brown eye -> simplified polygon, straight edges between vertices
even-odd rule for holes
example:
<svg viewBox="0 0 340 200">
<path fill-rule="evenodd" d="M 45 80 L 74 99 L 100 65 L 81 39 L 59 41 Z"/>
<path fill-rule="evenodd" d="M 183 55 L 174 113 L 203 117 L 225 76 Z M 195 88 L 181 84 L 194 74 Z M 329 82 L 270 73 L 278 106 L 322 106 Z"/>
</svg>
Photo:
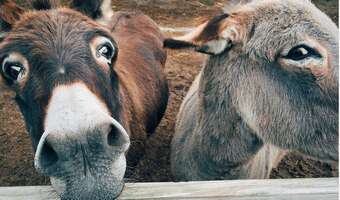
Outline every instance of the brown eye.
<svg viewBox="0 0 340 200">
<path fill-rule="evenodd" d="M 114 48 L 111 44 L 107 43 L 106 43 L 102 45 L 98 48 L 97 53 L 97 57 L 103 57 L 107 60 L 108 60 L 109 63 L 111 63 L 111 61 L 114 55 Z"/>
<path fill-rule="evenodd" d="M 5 77 L 6 78 L 12 81 L 19 81 L 24 77 L 25 73 L 25 69 L 20 63 L 16 63 L 4 62 L 2 67 L 2 71 Z"/>
<path fill-rule="evenodd" d="M 298 61 L 311 57 L 321 58 L 321 56 L 318 52 L 311 48 L 305 45 L 300 45 L 291 49 L 287 55 L 285 57 L 286 59 L 290 59 L 296 61 Z"/>
</svg>

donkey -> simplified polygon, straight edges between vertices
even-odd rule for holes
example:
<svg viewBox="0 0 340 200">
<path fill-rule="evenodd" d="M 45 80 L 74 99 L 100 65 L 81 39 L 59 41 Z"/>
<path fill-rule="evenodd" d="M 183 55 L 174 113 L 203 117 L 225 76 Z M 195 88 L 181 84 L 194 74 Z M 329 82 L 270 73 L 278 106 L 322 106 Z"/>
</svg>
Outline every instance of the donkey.
<svg viewBox="0 0 340 200">
<path fill-rule="evenodd" d="M 16 101 L 24 117 L 27 129 L 30 135 L 35 152 L 34 164 L 38 172 L 49 177 L 53 186 L 63 200 L 97 200 L 113 199 L 119 195 L 124 185 L 123 180 L 126 169 L 126 159 L 134 162 L 142 155 L 145 141 L 148 135 L 154 132 L 166 109 L 168 97 L 168 87 L 164 72 L 166 53 L 163 47 L 163 37 L 157 25 L 148 17 L 140 13 L 112 12 L 110 1 L 72 1 L 70 8 L 56 8 L 47 0 L 33 1 L 34 10 L 24 12 L 19 8 L 1 12 L 0 19 L 7 24 L 7 29 L 1 28 L 4 35 L 0 44 L 1 83 L 16 93 Z M 15 6 L 12 2 L 2 1 L 2 6 Z M 6 15 L 16 16 L 15 20 L 7 20 Z M 132 146 L 127 154 L 131 142 Z"/>
<path fill-rule="evenodd" d="M 310 157 L 324 161 L 338 162 L 338 29 L 334 23 L 308 0 L 263 0 L 236 6 L 231 12 L 222 14 L 199 26 L 186 35 L 163 41 L 166 47 L 174 49 L 188 49 L 209 55 L 205 65 L 193 83 L 180 109 L 177 119 L 176 132 L 172 142 L 171 157 L 171 166 L 174 176 L 179 180 L 249 179 L 268 178 L 272 170 L 287 152 L 296 151 Z"/>
</svg>

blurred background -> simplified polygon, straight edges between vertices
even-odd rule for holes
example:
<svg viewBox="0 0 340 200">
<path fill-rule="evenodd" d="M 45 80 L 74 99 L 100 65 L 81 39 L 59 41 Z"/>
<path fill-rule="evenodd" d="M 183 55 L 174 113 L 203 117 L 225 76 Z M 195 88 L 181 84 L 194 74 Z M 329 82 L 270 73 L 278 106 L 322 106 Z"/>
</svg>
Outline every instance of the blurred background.
<svg viewBox="0 0 340 200">
<path fill-rule="evenodd" d="M 144 182 L 155 181 L 159 182 L 164 181 L 172 181 L 170 170 L 169 156 L 171 139 L 174 132 L 175 118 L 181 103 L 194 78 L 200 70 L 205 57 L 199 54 L 184 52 L 175 52 L 169 51 L 167 60 L 166 71 L 170 84 L 170 88 L 171 94 L 167 111 L 165 116 L 155 134 L 153 134 L 147 143 L 145 155 L 133 170 L 132 174 L 127 177 L 127 181 L 134 182 L 139 181 Z M 13 99 L 15 95 L 10 92 L 0 93 L 0 186 L 29 185 L 36 185 L 49 184 L 49 180 L 37 174 L 33 166 L 33 156 L 31 144 L 29 137 L 26 131 L 22 117 Z M 203 22 L 210 17 L 222 12 L 224 5 L 231 1 L 241 1 L 239 0 L 112 0 L 113 9 L 116 11 L 129 11 L 140 10 L 155 20 L 160 26 L 177 30 L 178 27 L 193 27 Z M 304 158 L 296 153 L 291 153 L 281 162 L 277 169 L 272 172 L 271 178 L 292 178 L 315 177 L 325 177 L 338 176 L 338 168 L 329 164 Z M 312 0 L 318 7 L 329 15 L 337 25 L 338 23 L 338 0 Z M 20 5 L 26 8 L 30 8 L 27 0 L 16 0 Z M 63 0 L 65 6 L 69 1 Z M 168 36 L 174 33 L 164 33 Z"/>
</svg>

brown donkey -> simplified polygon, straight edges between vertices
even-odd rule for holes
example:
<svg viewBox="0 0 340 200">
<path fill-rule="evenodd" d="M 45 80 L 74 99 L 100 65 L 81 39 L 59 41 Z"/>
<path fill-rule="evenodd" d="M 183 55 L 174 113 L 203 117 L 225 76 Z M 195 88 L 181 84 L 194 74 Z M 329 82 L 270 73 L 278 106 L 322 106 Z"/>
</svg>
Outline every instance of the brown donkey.
<svg viewBox="0 0 340 200">
<path fill-rule="evenodd" d="M 182 105 L 177 120 L 175 137 L 172 142 L 171 159 L 172 171 L 178 180 L 198 180 L 260 178 L 268 178 L 271 171 L 287 151 L 297 151 L 314 158 L 326 161 L 338 161 L 338 29 L 334 23 L 308 0 L 256 0 L 251 3 L 237 7 L 227 14 L 222 14 L 203 24 L 191 33 L 182 37 L 164 41 L 169 48 L 188 48 L 210 55 L 205 66 L 193 84 Z"/>
<path fill-rule="evenodd" d="M 35 168 L 42 174 L 50 177 L 52 184 L 62 199 L 79 200 L 112 199 L 119 195 L 123 187 L 123 178 L 126 168 L 126 156 L 131 140 L 132 145 L 127 156 L 128 161 L 134 164 L 143 153 L 143 145 L 147 135 L 153 132 L 160 121 L 166 108 L 168 96 L 167 82 L 163 70 L 166 59 L 166 54 L 162 47 L 163 37 L 156 24 L 148 17 L 140 13 L 112 13 L 110 1 L 73 1 L 70 8 L 54 8 L 51 2 L 43 0 L 33 2 L 34 11 L 24 12 L 14 4 L 6 1 L 1 1 L 0 13 L 1 31 L 0 49 L 1 83 L 16 92 L 16 100 L 24 117 L 35 151 Z"/>
</svg>

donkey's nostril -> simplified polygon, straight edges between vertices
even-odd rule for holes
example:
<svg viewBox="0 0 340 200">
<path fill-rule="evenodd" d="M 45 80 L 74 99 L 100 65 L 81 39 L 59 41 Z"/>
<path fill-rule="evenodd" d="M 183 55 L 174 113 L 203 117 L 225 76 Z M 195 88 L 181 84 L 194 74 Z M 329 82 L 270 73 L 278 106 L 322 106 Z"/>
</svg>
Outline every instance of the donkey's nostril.
<svg viewBox="0 0 340 200">
<path fill-rule="evenodd" d="M 130 145 L 130 141 L 129 136 L 127 132 L 124 128 L 119 122 L 112 118 L 110 128 L 108 132 L 107 138 L 107 142 L 109 146 L 113 147 L 114 150 L 123 152 L 127 151 Z"/>
<path fill-rule="evenodd" d="M 48 142 L 46 141 L 42 149 L 40 157 L 40 164 L 42 168 L 47 168 L 51 166 L 57 162 L 58 160 L 58 156 L 56 152 Z"/>
<path fill-rule="evenodd" d="M 123 141 L 122 140 L 120 131 L 116 127 L 112 125 L 110 128 L 111 128 L 111 129 L 107 137 L 108 137 L 107 140 L 109 145 L 112 146 L 118 146 L 122 145 Z"/>
</svg>

